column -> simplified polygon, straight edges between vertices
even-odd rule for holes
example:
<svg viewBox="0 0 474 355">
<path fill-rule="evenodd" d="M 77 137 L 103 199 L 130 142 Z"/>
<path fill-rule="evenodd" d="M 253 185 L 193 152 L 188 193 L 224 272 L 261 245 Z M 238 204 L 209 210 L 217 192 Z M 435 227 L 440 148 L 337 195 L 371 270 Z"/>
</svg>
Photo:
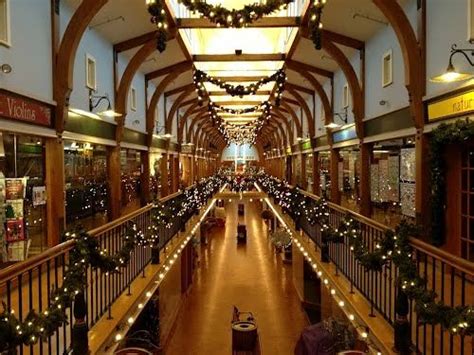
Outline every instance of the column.
<svg viewBox="0 0 474 355">
<path fill-rule="evenodd" d="M 161 167 L 160 166 L 161 174 L 161 197 L 165 197 L 169 194 L 168 177 L 168 155 L 167 153 L 163 153 L 160 161 Z"/>
<path fill-rule="evenodd" d="M 371 178 L 370 171 L 370 167 L 372 159 L 372 144 L 365 143 L 360 145 L 360 158 L 361 162 L 360 167 L 361 168 L 360 175 L 360 183 L 360 213 L 365 216 L 370 218 L 371 214 L 371 199 L 370 182 Z"/>
<path fill-rule="evenodd" d="M 47 212 L 47 243 L 50 248 L 60 243 L 60 236 L 65 227 L 65 186 L 64 163 L 64 149 L 63 140 L 58 138 L 49 138 L 45 140 L 45 180 L 47 200 L 46 208 Z"/>
<path fill-rule="evenodd" d="M 178 191 L 179 189 L 180 180 L 179 165 L 179 155 L 174 155 L 173 158 L 172 157 L 174 163 L 173 164 L 172 171 L 173 177 L 172 175 L 173 187 L 173 193 Z"/>
<path fill-rule="evenodd" d="M 341 200 L 341 195 L 339 190 L 338 181 L 339 177 L 338 170 L 338 166 L 340 158 L 339 150 L 337 149 L 331 149 L 331 162 L 330 166 L 331 186 L 331 200 L 333 203 L 340 204 Z"/>
<path fill-rule="evenodd" d="M 195 158 L 193 154 L 189 159 L 190 159 L 190 184 L 191 186 L 194 182 L 195 178 Z"/>
<path fill-rule="evenodd" d="M 121 214 L 121 170 L 120 149 L 120 145 L 115 147 L 107 147 L 107 164 L 108 186 L 108 208 L 109 220 L 113 220 L 118 218 Z"/>
</svg>

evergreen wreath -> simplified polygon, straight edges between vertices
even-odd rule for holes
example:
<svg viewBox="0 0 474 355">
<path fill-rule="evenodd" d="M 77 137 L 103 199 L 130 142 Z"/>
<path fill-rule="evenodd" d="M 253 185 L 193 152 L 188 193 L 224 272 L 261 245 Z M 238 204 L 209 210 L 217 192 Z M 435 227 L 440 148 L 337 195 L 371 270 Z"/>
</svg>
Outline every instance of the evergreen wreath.
<svg viewBox="0 0 474 355">
<path fill-rule="evenodd" d="M 467 140 L 474 138 L 474 122 L 467 120 L 458 120 L 450 124 L 443 123 L 431 132 L 430 143 L 430 156 L 431 194 L 432 228 L 431 232 L 432 236 L 432 243 L 437 246 L 444 244 L 445 228 L 446 191 L 446 166 L 443 154 L 445 147 L 450 144 L 461 144 Z"/>
</svg>

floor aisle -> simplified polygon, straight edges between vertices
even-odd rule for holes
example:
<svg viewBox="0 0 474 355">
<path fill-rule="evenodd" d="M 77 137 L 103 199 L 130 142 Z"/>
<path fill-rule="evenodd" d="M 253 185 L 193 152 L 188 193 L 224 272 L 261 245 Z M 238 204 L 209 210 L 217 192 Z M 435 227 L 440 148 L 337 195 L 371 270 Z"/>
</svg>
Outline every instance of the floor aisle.
<svg viewBox="0 0 474 355">
<path fill-rule="evenodd" d="M 244 217 L 240 217 L 242 223 L 244 218 L 247 226 L 248 239 L 246 245 L 236 246 L 236 228 L 238 221 L 237 202 L 226 203 L 226 226 L 225 233 L 221 232 L 213 236 L 207 248 L 203 250 L 201 261 L 191 292 L 186 301 L 183 311 L 177 321 L 177 326 L 167 348 L 166 355 L 218 355 L 231 353 L 231 335 L 230 324 L 233 304 L 243 311 L 252 311 L 258 323 L 262 354 L 275 355 L 292 355 L 294 347 L 301 331 L 308 323 L 300 306 L 297 294 L 292 285 L 291 266 L 281 266 L 281 258 L 275 255 L 264 233 L 263 222 L 260 217 L 261 211 L 256 203 L 246 203 Z"/>
</svg>

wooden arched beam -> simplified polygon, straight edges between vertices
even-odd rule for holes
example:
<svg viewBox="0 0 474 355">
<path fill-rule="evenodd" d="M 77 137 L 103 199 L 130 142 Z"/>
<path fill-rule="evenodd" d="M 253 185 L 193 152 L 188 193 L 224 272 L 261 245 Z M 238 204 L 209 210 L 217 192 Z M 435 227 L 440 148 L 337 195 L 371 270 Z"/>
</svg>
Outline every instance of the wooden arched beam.
<svg viewBox="0 0 474 355">
<path fill-rule="evenodd" d="M 197 98 L 195 103 L 194 103 L 190 106 L 188 108 L 185 112 L 183 116 L 183 117 L 179 123 L 177 138 L 178 142 L 179 143 L 183 142 L 182 141 L 185 124 L 188 120 L 188 119 L 191 114 L 191 113 L 198 105 Z"/>
<path fill-rule="evenodd" d="M 408 91 L 410 99 L 410 105 L 411 111 L 414 121 L 415 127 L 419 129 L 423 127 L 424 123 L 423 104 L 422 99 L 425 92 L 425 77 L 422 52 L 412 27 L 402 7 L 396 1 L 376 0 L 372 0 L 374 4 L 378 7 L 390 23 L 398 39 L 403 57 L 404 61 L 405 79 L 405 85 Z"/>
<path fill-rule="evenodd" d="M 270 142 L 272 139 L 272 137 L 276 137 L 273 139 L 276 139 L 276 146 L 281 147 L 285 146 L 284 145 L 281 137 L 278 131 L 275 126 L 266 125 L 261 131 L 260 133 L 261 133 L 263 137 L 268 136 L 266 137 L 270 136 Z"/>
<path fill-rule="evenodd" d="M 117 123 L 116 138 L 117 142 L 120 143 L 122 139 L 124 125 L 127 113 L 128 94 L 134 77 L 141 65 L 156 49 L 156 39 L 152 39 L 143 45 L 135 54 L 129 62 L 120 80 L 119 86 L 116 95 L 115 106 L 115 110 L 123 116 L 116 118 Z"/>
<path fill-rule="evenodd" d="M 279 108 L 275 107 L 272 108 L 272 113 L 278 117 L 280 117 L 285 123 L 287 127 L 287 131 L 290 132 L 291 141 L 291 145 L 293 145 L 294 141 L 294 131 L 290 121 L 287 118 L 287 116 L 284 111 Z M 298 128 L 296 127 L 297 132 L 297 136 L 302 136 L 302 132 L 298 132 Z"/>
<path fill-rule="evenodd" d="M 173 121 L 174 121 L 175 115 L 178 109 L 178 108 L 181 104 L 189 95 L 195 91 L 195 90 L 194 86 L 191 86 L 188 88 L 178 96 L 178 97 L 174 102 L 171 108 L 165 123 L 165 132 L 167 133 L 171 133 Z"/>
<path fill-rule="evenodd" d="M 191 137 L 191 133 L 196 123 L 200 121 L 202 118 L 206 118 L 210 115 L 209 114 L 207 110 L 204 110 L 204 111 L 200 113 L 191 120 L 191 124 L 189 125 L 188 130 L 186 134 L 187 141 L 190 141 Z"/>
<path fill-rule="evenodd" d="M 301 123 L 297 115 L 293 109 L 290 105 L 285 99 L 286 98 L 282 98 L 280 105 L 285 108 L 292 118 L 292 119 L 295 124 L 297 131 L 298 136 L 302 137 L 303 135 Z"/>
<path fill-rule="evenodd" d="M 61 41 L 55 60 L 55 65 L 56 71 L 54 79 L 53 97 L 56 103 L 55 128 L 60 135 L 64 130 L 65 122 L 67 118 L 70 95 L 74 87 L 73 79 L 74 77 L 74 64 L 78 47 L 84 32 L 93 18 L 109 0 L 83 0 L 75 11 L 68 24 Z"/>
<path fill-rule="evenodd" d="M 167 86 L 176 78 L 191 68 L 191 63 L 185 62 L 181 64 L 180 68 L 167 75 L 158 85 L 153 94 L 150 101 L 147 111 L 147 131 L 150 136 L 153 134 L 155 127 L 155 117 L 157 105 L 160 98 Z"/>
<path fill-rule="evenodd" d="M 302 96 L 300 95 L 298 91 L 292 88 L 287 89 L 287 90 L 299 103 L 303 109 L 304 112 L 307 120 L 307 129 L 309 134 L 311 138 L 315 136 L 315 126 L 313 116 L 306 102 Z"/>
<path fill-rule="evenodd" d="M 363 120 L 365 113 L 363 93 L 356 73 L 352 65 L 341 49 L 332 42 L 328 40 L 322 40 L 322 47 L 337 63 L 345 75 L 352 97 L 352 104 L 357 134 L 359 139 L 363 139 L 364 135 L 363 128 Z"/>
<path fill-rule="evenodd" d="M 269 121 L 266 126 L 267 127 L 277 132 L 280 138 L 280 143 L 286 145 L 288 141 L 286 133 L 282 126 L 282 125 L 279 124 L 273 121 Z"/>
<path fill-rule="evenodd" d="M 324 109 L 325 117 L 325 124 L 330 124 L 333 120 L 332 114 L 333 110 L 330 102 L 326 92 L 321 84 L 313 75 L 299 67 L 289 63 L 288 68 L 295 71 L 308 80 L 315 90 L 320 98 L 322 104 Z"/>
<path fill-rule="evenodd" d="M 274 110 L 272 110 L 272 119 L 278 120 L 284 123 L 285 124 L 288 135 L 287 135 L 289 139 L 288 143 L 291 147 L 294 143 L 294 133 L 292 128 L 285 116 L 281 115 L 280 114 L 278 111 Z"/>
</svg>

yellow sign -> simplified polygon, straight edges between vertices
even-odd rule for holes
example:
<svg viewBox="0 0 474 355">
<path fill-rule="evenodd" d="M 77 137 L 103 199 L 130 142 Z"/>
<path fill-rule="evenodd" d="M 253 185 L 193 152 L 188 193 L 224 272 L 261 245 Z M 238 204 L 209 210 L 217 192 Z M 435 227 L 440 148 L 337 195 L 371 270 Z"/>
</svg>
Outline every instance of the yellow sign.
<svg viewBox="0 0 474 355">
<path fill-rule="evenodd" d="M 454 116 L 458 116 L 469 113 L 474 112 L 474 91 L 471 91 L 458 95 L 439 101 L 428 104 L 428 120 L 431 121 L 447 118 Z"/>
</svg>

